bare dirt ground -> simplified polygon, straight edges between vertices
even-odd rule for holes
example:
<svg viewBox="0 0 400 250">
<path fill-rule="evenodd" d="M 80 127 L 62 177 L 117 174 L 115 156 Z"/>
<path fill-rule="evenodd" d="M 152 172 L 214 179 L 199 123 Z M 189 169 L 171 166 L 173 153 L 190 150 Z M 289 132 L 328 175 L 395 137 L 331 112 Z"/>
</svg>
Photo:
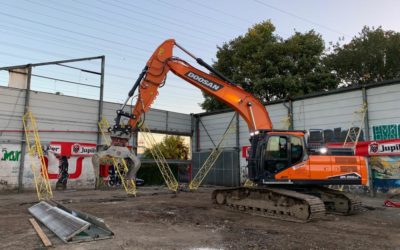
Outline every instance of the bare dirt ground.
<svg viewBox="0 0 400 250">
<path fill-rule="evenodd" d="M 65 244 L 50 232 L 45 230 L 56 249 L 400 249 L 400 209 L 382 207 L 384 198 L 361 198 L 368 209 L 356 215 L 350 216 L 327 215 L 325 219 L 308 223 L 294 223 L 253 216 L 219 208 L 211 202 L 211 189 L 202 189 L 195 193 L 182 192 L 176 195 L 171 194 L 163 188 L 149 188 L 140 188 L 138 197 L 127 197 L 122 190 L 106 191 L 97 191 L 93 190 L 79 191 L 69 190 L 55 192 L 54 199 L 62 203 L 68 207 L 92 214 L 103 219 L 115 233 L 115 237 L 111 239 L 81 243 Z M 36 193 L 17 194 L 13 193 L 4 194 L 0 195 L 0 249 L 42 249 L 43 245 L 28 220 L 31 216 L 26 209 L 36 203 Z"/>
</svg>

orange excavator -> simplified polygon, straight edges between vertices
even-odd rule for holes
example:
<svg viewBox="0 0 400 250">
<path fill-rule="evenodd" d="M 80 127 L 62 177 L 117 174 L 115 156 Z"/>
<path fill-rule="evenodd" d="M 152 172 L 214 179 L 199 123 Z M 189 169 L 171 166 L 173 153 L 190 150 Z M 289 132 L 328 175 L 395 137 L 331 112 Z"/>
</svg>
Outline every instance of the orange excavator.
<svg viewBox="0 0 400 250">
<path fill-rule="evenodd" d="M 215 190 L 212 195 L 212 199 L 216 204 L 247 213 L 293 221 L 305 222 L 325 215 L 326 212 L 342 214 L 350 214 L 356 211 L 360 205 L 359 201 L 341 192 L 327 188 L 326 185 L 366 185 L 368 180 L 366 164 L 363 157 L 344 155 L 333 155 L 322 151 L 317 153 L 311 151 L 307 146 L 307 131 L 274 130 L 267 110 L 259 100 L 206 63 L 189 52 L 172 39 L 163 42 L 155 51 L 147 63 L 128 95 L 126 102 L 117 113 L 116 124 L 111 129 L 112 145 L 120 146 L 126 144 L 131 132 L 137 130 L 142 118 L 158 95 L 158 89 L 164 85 L 169 71 L 210 95 L 227 104 L 242 116 L 249 128 L 251 147 L 248 160 L 248 177 L 255 185 L 251 187 L 226 188 Z M 173 47 L 177 47 L 194 59 L 212 73 L 206 73 L 192 66 L 187 62 L 173 55 Z M 137 102 L 130 112 L 123 111 L 126 104 L 137 90 Z M 121 117 L 129 117 L 129 124 L 122 124 Z"/>
</svg>

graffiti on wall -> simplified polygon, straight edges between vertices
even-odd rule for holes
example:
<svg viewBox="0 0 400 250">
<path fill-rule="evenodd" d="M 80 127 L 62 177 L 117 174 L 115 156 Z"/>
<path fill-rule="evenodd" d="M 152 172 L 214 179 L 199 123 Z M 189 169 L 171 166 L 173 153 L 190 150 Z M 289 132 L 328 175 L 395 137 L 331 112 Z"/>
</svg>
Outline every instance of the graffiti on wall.
<svg viewBox="0 0 400 250">
<path fill-rule="evenodd" d="M 377 191 L 385 193 L 395 188 L 400 188 L 400 156 L 373 156 L 369 158 L 369 163 L 371 167 L 374 185 Z"/>
<path fill-rule="evenodd" d="M 373 169 L 373 174 L 374 178 L 379 179 L 400 179 L 400 156 L 372 156 L 373 157 L 370 157 L 369 163 L 371 166 L 372 171 Z"/>
<path fill-rule="evenodd" d="M 373 183 L 375 188 L 377 192 L 393 192 L 399 188 L 400 188 L 400 156 L 373 156 L 369 158 L 369 163 L 371 167 L 373 178 Z M 387 124 L 385 125 L 381 125 L 373 126 L 373 140 L 385 140 L 396 139 L 400 138 L 400 124 Z M 387 150 L 393 153 L 397 149 L 395 145 L 391 145 L 391 147 Z M 377 150 L 385 151 L 385 149 L 383 146 L 380 150 L 378 146 Z"/>
<path fill-rule="evenodd" d="M 373 136 L 374 140 L 381 140 L 396 139 L 400 138 L 400 124 L 390 124 L 388 125 L 383 125 L 373 126 Z"/>
<path fill-rule="evenodd" d="M 320 144 L 333 143 L 344 142 L 346 139 L 347 134 L 353 135 L 358 133 L 359 130 L 360 132 L 359 139 L 357 140 L 361 141 L 364 141 L 364 131 L 358 127 L 354 127 L 347 129 L 343 129 L 340 127 L 336 127 L 338 128 L 328 129 L 311 129 L 309 132 L 309 142 L 311 143 Z M 352 133 L 348 133 L 350 129 Z M 351 139 L 355 140 L 355 137 Z"/>
<path fill-rule="evenodd" d="M 94 174 L 91 162 L 91 157 L 89 154 L 94 150 L 85 150 L 88 148 L 88 144 L 80 144 L 79 150 L 76 150 L 68 156 L 68 161 L 69 165 L 68 170 L 64 171 L 64 177 L 66 176 L 65 172 L 68 171 L 68 186 L 72 188 L 83 187 L 91 187 L 94 183 Z M 22 156 L 21 148 L 21 144 L 0 144 L 0 190 L 5 189 L 10 189 L 18 187 L 19 181 L 19 173 Z M 49 178 L 54 185 L 62 176 L 60 172 L 60 162 L 61 144 L 59 145 L 43 145 L 44 158 L 49 176 Z M 34 188 L 33 175 L 31 167 L 32 161 L 37 161 L 37 158 L 33 158 L 26 154 L 22 177 L 24 188 Z M 73 150 L 73 146 L 78 147 L 72 142 L 68 149 Z M 65 181 L 61 181 L 61 183 L 66 183 Z"/>
<path fill-rule="evenodd" d="M 18 161 L 20 160 L 21 150 L 11 150 L 7 148 L 2 148 L 0 158 L 1 161 L 14 161 L 12 162 Z"/>
<path fill-rule="evenodd" d="M 20 145 L 8 144 L 0 144 L 0 189 L 12 189 L 18 185 L 18 175 L 20 162 L 21 158 L 21 154 Z"/>
</svg>

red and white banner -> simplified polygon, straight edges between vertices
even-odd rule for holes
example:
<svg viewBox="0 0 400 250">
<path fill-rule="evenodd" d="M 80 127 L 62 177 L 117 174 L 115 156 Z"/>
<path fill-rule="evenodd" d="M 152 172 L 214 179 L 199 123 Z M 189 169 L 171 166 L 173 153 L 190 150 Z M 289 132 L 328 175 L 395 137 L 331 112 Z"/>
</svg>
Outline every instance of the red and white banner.
<svg viewBox="0 0 400 250">
<path fill-rule="evenodd" d="M 70 142 L 51 142 L 50 144 L 50 148 L 49 150 L 53 151 L 55 154 L 69 157 L 70 156 L 92 156 L 95 152 L 96 154 L 96 144 L 90 143 Z"/>
<path fill-rule="evenodd" d="M 252 146 L 242 146 L 242 158 L 247 158 L 245 159 L 249 158 L 249 154 L 250 148 Z"/>
<path fill-rule="evenodd" d="M 365 142 L 358 142 L 355 151 L 355 155 L 364 156 L 389 156 L 400 155 L 400 139 L 394 139 L 390 140 L 369 141 Z"/>
</svg>

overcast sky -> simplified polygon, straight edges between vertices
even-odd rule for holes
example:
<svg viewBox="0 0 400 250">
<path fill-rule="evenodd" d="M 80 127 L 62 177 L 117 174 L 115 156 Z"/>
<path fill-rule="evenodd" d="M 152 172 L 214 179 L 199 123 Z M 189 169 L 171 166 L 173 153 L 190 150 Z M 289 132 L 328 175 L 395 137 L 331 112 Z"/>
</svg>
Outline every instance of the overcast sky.
<svg viewBox="0 0 400 250">
<path fill-rule="evenodd" d="M 322 35 L 327 45 L 330 41 L 336 42 L 339 37 L 344 37 L 346 42 L 359 33 L 364 25 L 373 26 L 381 26 L 385 29 L 400 31 L 400 19 L 398 15 L 400 1 L 345 0 L 305 0 L 301 1 L 277 0 L 174 0 L 130 0 L 91 0 L 87 1 L 73 0 L 58 1 L 54 0 L 0 0 L 0 67 L 12 65 L 104 55 L 106 56 L 105 93 L 105 101 L 122 102 L 150 55 L 158 45 L 168 38 L 174 38 L 193 53 L 207 62 L 212 63 L 218 46 L 246 32 L 249 27 L 264 20 L 271 19 L 277 29 L 276 33 L 285 38 L 293 34 L 294 30 L 302 32 L 313 29 Z M 202 111 L 198 104 L 203 101 L 201 92 L 175 76 L 171 73 L 168 77 L 166 86 L 160 90 L 160 94 L 152 107 L 156 108 L 187 113 L 194 113 Z M 50 92 L 60 92 L 64 94 L 89 98 L 97 98 L 99 90 L 56 81 L 33 77 L 33 89 Z M 53 66 L 34 69 L 35 74 L 90 84 L 98 84 L 98 77 L 63 67 Z M 99 62 L 88 62 L 72 65 L 93 70 L 99 70 Z M 8 75 L 4 72 L 0 72 L 0 85 L 6 85 Z M 186 58 L 183 54 L 176 55 Z"/>
</svg>

